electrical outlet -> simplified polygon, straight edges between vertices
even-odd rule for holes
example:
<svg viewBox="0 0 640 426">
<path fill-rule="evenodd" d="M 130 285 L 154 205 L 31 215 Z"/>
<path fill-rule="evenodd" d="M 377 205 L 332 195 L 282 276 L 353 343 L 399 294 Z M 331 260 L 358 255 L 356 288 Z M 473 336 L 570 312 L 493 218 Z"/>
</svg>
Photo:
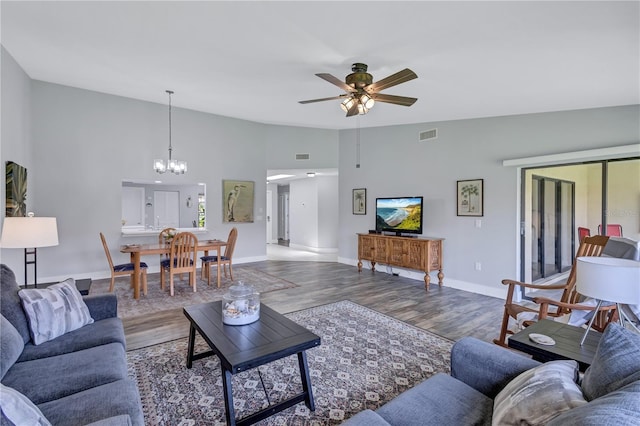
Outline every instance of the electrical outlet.
<svg viewBox="0 0 640 426">
<path fill-rule="evenodd" d="M 481 271 L 481 262 L 475 262 L 475 270 L 477 271 Z"/>
<path fill-rule="evenodd" d="M 482 227 L 482 223 L 481 219 L 476 219 L 475 222 L 475 226 L 476 228 L 480 228 Z"/>
</svg>

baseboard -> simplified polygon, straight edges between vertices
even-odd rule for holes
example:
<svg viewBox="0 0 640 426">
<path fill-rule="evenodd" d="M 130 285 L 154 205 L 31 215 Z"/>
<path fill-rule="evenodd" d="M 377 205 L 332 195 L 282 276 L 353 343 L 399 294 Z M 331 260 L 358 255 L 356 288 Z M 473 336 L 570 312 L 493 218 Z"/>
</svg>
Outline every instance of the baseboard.
<svg viewBox="0 0 640 426">
<path fill-rule="evenodd" d="M 476 283 L 458 280 L 447 277 L 445 268 L 445 277 L 443 281 L 443 286 L 478 294 L 486 295 L 504 300 L 506 296 L 506 288 L 495 288 Z M 391 274 L 396 274 L 400 276 L 420 281 L 424 283 L 424 273 L 422 272 L 395 267 L 390 270 L 387 265 L 380 264 L 376 264 L 376 272 Z M 339 257 L 337 262 L 357 267 L 358 261 L 354 259 Z M 431 274 L 431 286 L 438 283 L 437 277 L 433 271 Z M 362 267 L 364 269 L 370 270 L 370 265 L 368 261 L 364 261 Z"/>
<path fill-rule="evenodd" d="M 336 253 L 338 252 L 338 248 L 323 248 L 307 246 L 296 244 L 290 243 L 289 246 L 291 248 L 317 253 L 322 253 L 327 254 Z"/>
</svg>

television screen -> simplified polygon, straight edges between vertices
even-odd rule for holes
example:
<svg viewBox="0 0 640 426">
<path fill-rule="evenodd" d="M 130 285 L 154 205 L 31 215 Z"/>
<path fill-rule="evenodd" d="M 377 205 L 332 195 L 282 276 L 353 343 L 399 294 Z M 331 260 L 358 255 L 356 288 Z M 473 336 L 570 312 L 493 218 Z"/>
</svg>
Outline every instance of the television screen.
<svg viewBox="0 0 640 426">
<path fill-rule="evenodd" d="M 376 231 L 394 232 L 399 235 L 405 233 L 422 234 L 422 223 L 423 217 L 422 213 L 423 197 L 398 197 L 394 198 L 376 198 Z"/>
</svg>

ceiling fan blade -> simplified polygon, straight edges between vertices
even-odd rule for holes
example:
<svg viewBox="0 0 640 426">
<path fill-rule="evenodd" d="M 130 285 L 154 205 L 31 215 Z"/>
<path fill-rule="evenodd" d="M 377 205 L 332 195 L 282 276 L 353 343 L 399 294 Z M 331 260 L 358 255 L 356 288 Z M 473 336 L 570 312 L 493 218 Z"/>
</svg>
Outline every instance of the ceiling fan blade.
<svg viewBox="0 0 640 426">
<path fill-rule="evenodd" d="M 410 106 L 414 104 L 417 100 L 417 98 L 408 97 L 391 95 L 375 93 L 370 96 L 377 102 L 383 102 L 388 103 L 405 106 Z"/>
<path fill-rule="evenodd" d="M 315 75 L 335 85 L 348 92 L 356 92 L 356 89 L 348 85 L 343 81 L 330 74 L 326 73 L 319 73 Z"/>
<path fill-rule="evenodd" d="M 356 115 L 358 115 L 359 111 L 358 106 L 358 102 L 353 102 L 353 104 L 349 110 L 347 112 L 346 117 L 350 117 Z"/>
<path fill-rule="evenodd" d="M 331 100 L 341 99 L 347 96 L 348 95 L 344 94 L 342 95 L 325 98 L 315 99 L 309 100 L 299 101 L 300 104 L 306 104 L 310 103 L 326 101 Z"/>
<path fill-rule="evenodd" d="M 414 72 L 407 68 L 383 79 L 373 83 L 365 87 L 364 90 L 371 94 L 375 93 L 396 85 L 409 81 L 418 77 Z"/>
</svg>

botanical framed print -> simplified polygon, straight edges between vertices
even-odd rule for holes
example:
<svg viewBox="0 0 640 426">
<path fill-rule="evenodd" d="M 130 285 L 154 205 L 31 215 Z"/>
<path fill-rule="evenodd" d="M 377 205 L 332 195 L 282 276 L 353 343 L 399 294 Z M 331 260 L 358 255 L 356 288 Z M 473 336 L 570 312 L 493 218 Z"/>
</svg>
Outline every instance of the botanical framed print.
<svg viewBox="0 0 640 426">
<path fill-rule="evenodd" d="M 252 223 L 254 220 L 254 181 L 223 180 L 223 189 L 222 193 L 223 197 L 222 203 L 223 207 L 223 222 Z"/>
<path fill-rule="evenodd" d="M 6 161 L 6 211 L 5 216 L 10 217 L 22 217 L 26 216 L 27 177 L 27 169 L 11 161 Z"/>
<path fill-rule="evenodd" d="M 476 179 L 474 180 L 467 180 L 457 181 L 457 216 L 483 216 L 483 179 Z"/>
<path fill-rule="evenodd" d="M 360 189 L 353 189 L 352 194 L 352 213 L 358 215 L 366 215 L 366 191 L 365 187 Z"/>
</svg>

